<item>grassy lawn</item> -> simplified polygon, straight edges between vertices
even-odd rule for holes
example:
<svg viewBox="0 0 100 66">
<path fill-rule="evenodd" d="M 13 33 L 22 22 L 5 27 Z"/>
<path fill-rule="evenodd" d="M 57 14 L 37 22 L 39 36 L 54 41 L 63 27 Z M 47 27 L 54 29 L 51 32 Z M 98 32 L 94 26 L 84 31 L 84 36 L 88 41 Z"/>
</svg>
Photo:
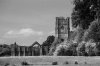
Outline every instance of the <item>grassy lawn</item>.
<svg viewBox="0 0 100 66">
<path fill-rule="evenodd" d="M 25 56 L 27 57 L 21 56 L 23 57 L 1 57 L 0 60 L 0 66 L 6 66 L 4 65 L 8 63 L 12 66 L 15 66 L 13 65 L 18 66 L 22 66 L 21 64 L 22 62 L 26 62 L 31 65 L 28 66 L 100 66 L 100 57 L 99 56 L 95 57 L 90 57 L 76 56 L 61 56 L 63 57 L 59 56 Z M 53 62 L 57 62 L 57 65 L 52 65 Z M 75 65 L 75 60 L 77 62 Z"/>
</svg>

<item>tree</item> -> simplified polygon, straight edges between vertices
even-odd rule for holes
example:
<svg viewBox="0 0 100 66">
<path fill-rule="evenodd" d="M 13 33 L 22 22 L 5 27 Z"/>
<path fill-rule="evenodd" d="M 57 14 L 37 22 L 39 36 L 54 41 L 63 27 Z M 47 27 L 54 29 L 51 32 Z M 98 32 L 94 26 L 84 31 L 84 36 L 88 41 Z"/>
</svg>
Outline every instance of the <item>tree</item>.
<svg viewBox="0 0 100 66">
<path fill-rule="evenodd" d="M 46 55 L 46 51 L 45 48 L 46 46 L 49 54 L 49 51 L 52 44 L 54 41 L 55 37 L 52 35 L 53 36 L 48 36 L 46 40 L 47 41 L 44 41 L 42 45 L 43 55 Z"/>
<path fill-rule="evenodd" d="M 51 46 L 51 45 L 53 42 L 55 38 L 53 35 L 52 36 L 48 36 L 46 41 L 43 42 L 42 46 Z"/>
<path fill-rule="evenodd" d="M 2 46 L 1 44 L 0 51 L 0 56 L 10 56 L 11 54 L 11 49 L 9 45 L 5 44 L 3 44 Z"/>
<path fill-rule="evenodd" d="M 77 28 L 75 32 L 76 32 L 76 35 L 74 39 L 77 43 L 80 43 L 82 40 L 82 38 L 84 34 L 84 30 L 82 28 L 78 27 Z"/>
<path fill-rule="evenodd" d="M 96 21 L 93 21 L 89 27 L 89 29 L 85 31 L 85 35 L 84 33 L 83 39 L 84 41 L 88 41 L 88 40 L 92 39 L 96 42 L 100 42 L 100 22 Z"/>
<path fill-rule="evenodd" d="M 98 4 L 98 0 L 74 0 L 73 3 L 75 6 L 72 13 L 72 23 L 73 27 L 77 28 L 75 27 L 79 26 L 82 27 L 84 29 L 88 29 L 89 26 L 92 21 L 94 21 L 96 14 L 96 10 L 95 9 L 99 7 L 100 7 L 100 5 L 96 5 Z M 100 4 L 100 1 L 99 2 Z"/>
</svg>

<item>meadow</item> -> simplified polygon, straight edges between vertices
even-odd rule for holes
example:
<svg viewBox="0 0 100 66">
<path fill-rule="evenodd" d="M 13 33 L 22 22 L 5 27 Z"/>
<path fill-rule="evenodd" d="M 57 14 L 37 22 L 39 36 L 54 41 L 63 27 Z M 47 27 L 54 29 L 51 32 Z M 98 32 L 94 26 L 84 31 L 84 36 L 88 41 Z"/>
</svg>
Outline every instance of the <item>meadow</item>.
<svg viewBox="0 0 100 66">
<path fill-rule="evenodd" d="M 96 56 L 91 57 L 77 56 L 18 56 L 20 57 L 16 56 L 18 57 L 1 57 L 0 60 L 0 66 L 26 66 L 21 64 L 22 62 L 26 62 L 30 65 L 25 65 L 28 66 L 100 66 L 100 57 L 98 56 L 94 57 Z M 53 62 L 57 62 L 57 64 L 53 65 Z M 78 63 L 75 63 L 76 62 Z"/>
</svg>

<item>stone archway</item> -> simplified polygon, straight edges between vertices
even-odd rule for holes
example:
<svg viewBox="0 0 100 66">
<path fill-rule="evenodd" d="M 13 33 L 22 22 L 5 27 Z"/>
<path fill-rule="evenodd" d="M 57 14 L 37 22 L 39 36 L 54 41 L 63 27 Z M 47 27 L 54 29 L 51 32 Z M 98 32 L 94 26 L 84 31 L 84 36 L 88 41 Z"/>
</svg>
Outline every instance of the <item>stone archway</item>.
<svg viewBox="0 0 100 66">
<path fill-rule="evenodd" d="M 39 50 L 39 54 L 42 55 L 42 46 L 36 41 L 30 46 L 32 49 L 33 50 L 37 49 L 35 48 L 37 47 Z M 36 45 L 37 45 L 38 46 L 36 46 Z M 33 54 L 34 54 L 34 53 L 33 52 Z"/>
</svg>

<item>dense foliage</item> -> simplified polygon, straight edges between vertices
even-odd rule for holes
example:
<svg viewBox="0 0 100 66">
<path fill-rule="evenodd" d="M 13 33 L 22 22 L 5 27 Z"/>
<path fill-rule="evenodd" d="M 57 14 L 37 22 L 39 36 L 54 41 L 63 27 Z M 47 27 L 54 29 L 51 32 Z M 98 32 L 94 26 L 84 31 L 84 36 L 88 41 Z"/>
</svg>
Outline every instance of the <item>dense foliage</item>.
<svg viewBox="0 0 100 66">
<path fill-rule="evenodd" d="M 79 26 L 83 28 L 84 29 L 88 29 L 89 26 L 92 21 L 94 21 L 94 20 L 96 17 L 96 10 L 99 6 L 100 7 L 100 6 L 99 4 L 98 6 L 98 2 L 100 4 L 100 2 L 100 1 L 96 0 L 74 0 L 73 3 L 75 6 L 73 10 L 72 17 L 72 23 L 73 27 L 75 27 Z"/>
<path fill-rule="evenodd" d="M 73 43 L 69 43 L 65 44 L 62 44 L 58 46 L 57 47 L 54 53 L 55 56 L 76 56 L 77 55 L 77 51 L 76 50 L 77 44 L 75 43 L 71 44 Z"/>
<path fill-rule="evenodd" d="M 96 21 L 94 21 L 90 24 L 89 28 L 85 31 L 83 38 L 84 41 L 90 41 L 88 40 L 92 39 L 96 42 L 100 42 L 100 22 Z"/>
<path fill-rule="evenodd" d="M 11 50 L 9 45 L 3 44 L 5 45 L 0 45 L 0 56 L 10 56 L 11 54 Z"/>
<path fill-rule="evenodd" d="M 48 36 L 46 40 L 46 41 L 43 42 L 42 47 L 43 55 L 47 55 L 46 51 L 48 50 L 49 53 L 49 51 L 51 46 L 54 41 L 55 37 L 52 35 L 50 36 Z M 47 49 L 44 48 L 47 47 Z"/>
<path fill-rule="evenodd" d="M 48 36 L 46 40 L 46 41 L 43 42 L 42 46 L 51 46 L 51 45 L 53 42 L 55 38 L 53 35 L 52 36 Z"/>
</svg>

